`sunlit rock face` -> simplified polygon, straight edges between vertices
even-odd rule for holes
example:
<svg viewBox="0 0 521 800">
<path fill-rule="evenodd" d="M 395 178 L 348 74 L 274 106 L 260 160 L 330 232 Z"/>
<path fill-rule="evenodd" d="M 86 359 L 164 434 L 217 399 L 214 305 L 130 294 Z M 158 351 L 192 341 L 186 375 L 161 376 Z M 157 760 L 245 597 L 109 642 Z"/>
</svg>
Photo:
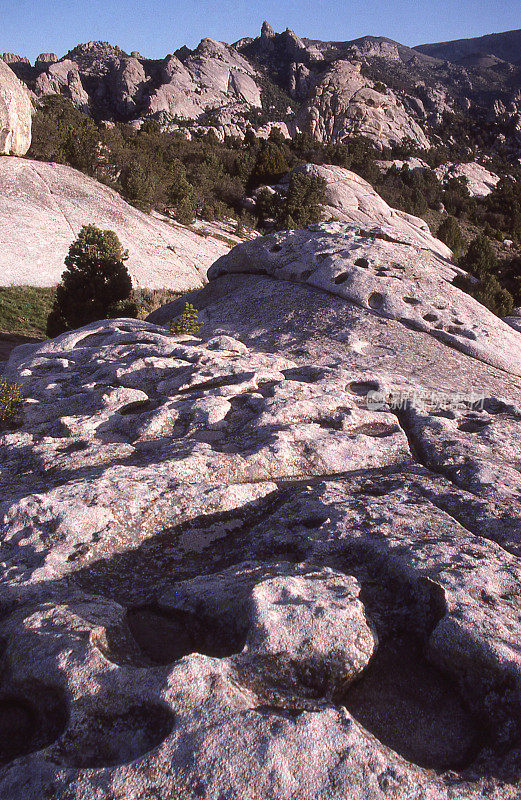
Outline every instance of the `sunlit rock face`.
<svg viewBox="0 0 521 800">
<path fill-rule="evenodd" d="M 0 154 L 7 155 L 23 156 L 29 149 L 31 142 L 31 104 L 29 92 L 6 63 L 0 59 Z"/>
<path fill-rule="evenodd" d="M 102 229 L 113 230 L 130 256 L 126 264 L 135 286 L 146 288 L 170 288 L 181 292 L 200 287 L 206 279 L 206 271 L 215 259 L 227 252 L 238 237 L 222 223 L 204 224 L 204 237 L 197 226 L 186 227 L 159 215 L 144 214 L 124 201 L 120 194 L 101 183 L 68 166 L 25 159 L 0 157 L 0 241 L 4 244 L 0 249 L 0 285 L 54 286 L 60 282 L 68 249 L 84 224 L 93 223 Z"/>
<path fill-rule="evenodd" d="M 393 91 L 385 87 L 375 88 L 373 82 L 362 76 L 360 64 L 345 60 L 336 62 L 315 82 L 297 119 L 297 126 L 302 130 L 316 137 L 318 141 L 327 143 L 338 142 L 353 136 L 365 136 L 381 147 L 391 147 L 406 139 L 412 140 L 422 148 L 429 148 L 429 143 L 422 129 L 404 107 Z"/>
<path fill-rule="evenodd" d="M 188 296 L 203 323 L 198 336 L 171 334 L 169 323 L 183 311 L 186 296 L 154 313 L 148 320 L 106 320 L 13 351 L 1 377 L 22 387 L 21 413 L 0 434 L 1 603 L 2 679 L 0 690 L 0 794 L 15 800 L 39 800 L 44 796 L 86 800 L 186 796 L 250 800 L 252 785 L 259 798 L 388 799 L 479 800 L 485 795 L 515 800 L 521 789 L 518 749 L 521 713 L 520 600 L 521 558 L 521 335 L 451 284 L 457 272 L 448 251 L 413 218 L 395 214 L 349 171 L 319 167 L 328 180 L 328 211 L 343 217 L 302 231 L 276 233 L 238 246 L 211 266 L 208 284 Z"/>
</svg>

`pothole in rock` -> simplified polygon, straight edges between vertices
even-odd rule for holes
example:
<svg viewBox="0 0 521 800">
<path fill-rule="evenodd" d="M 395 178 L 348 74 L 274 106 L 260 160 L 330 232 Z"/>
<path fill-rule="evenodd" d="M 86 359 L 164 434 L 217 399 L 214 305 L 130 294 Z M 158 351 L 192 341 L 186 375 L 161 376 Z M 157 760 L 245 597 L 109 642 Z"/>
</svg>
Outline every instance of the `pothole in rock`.
<svg viewBox="0 0 521 800">
<path fill-rule="evenodd" d="M 127 404 L 118 409 L 118 413 L 125 416 L 130 415 L 139 414 L 157 407 L 158 405 L 149 400 L 139 400 Z"/>
<path fill-rule="evenodd" d="M 375 309 L 379 309 L 383 307 L 384 301 L 384 297 L 381 293 L 377 292 L 373 292 L 369 297 L 367 302 L 370 308 Z"/>
<path fill-rule="evenodd" d="M 65 736 L 60 748 L 60 760 L 65 765 L 80 768 L 102 768 L 131 762 L 149 752 L 162 743 L 171 732 L 174 724 L 174 714 L 164 705 L 133 705 L 121 713 L 100 712 L 86 721 L 86 727 L 79 731 L 75 729 Z"/>
<path fill-rule="evenodd" d="M 383 642 L 359 680 L 351 686 L 340 701 L 359 723 L 383 743 L 409 761 L 425 768 L 441 770 L 465 768 L 474 760 L 480 747 L 480 734 L 477 722 L 466 708 L 454 685 L 425 659 L 419 644 L 414 638 L 403 635 L 399 638 Z"/>
<path fill-rule="evenodd" d="M 6 695 L 0 698 L 0 765 L 3 765 L 18 757 L 43 749 L 53 743 L 64 731 L 67 719 L 67 709 L 65 701 L 57 690 L 47 687 L 32 687 L 32 691 Z"/>
<path fill-rule="evenodd" d="M 491 398 L 486 398 L 483 404 L 483 409 L 490 414 L 494 415 L 499 414 L 508 413 L 510 409 L 509 408 L 506 403 L 494 397 L 489 397 Z"/>
<path fill-rule="evenodd" d="M 244 647 L 246 640 L 246 631 L 238 631 L 234 620 L 222 621 L 204 615 L 178 610 L 161 608 L 153 606 L 145 606 L 131 609 L 127 612 L 126 621 L 135 640 L 143 653 L 155 664 L 166 665 L 178 660 L 192 653 L 198 653 L 213 657 L 222 658 L 240 652 Z"/>
<path fill-rule="evenodd" d="M 287 380 L 309 383 L 317 382 L 324 375 L 324 370 L 319 367 L 311 365 L 304 365 L 306 366 L 292 368 L 281 371 Z"/>
<path fill-rule="evenodd" d="M 353 382 L 347 385 L 346 389 L 357 396 L 364 397 L 371 391 L 376 391 L 379 389 L 379 385 L 376 382 L 368 381 L 366 382 Z"/>
<path fill-rule="evenodd" d="M 477 433 L 484 430 L 491 424 L 491 420 L 485 420 L 474 418 L 469 418 L 462 421 L 458 424 L 458 429 L 463 432 L 472 433 Z"/>
</svg>

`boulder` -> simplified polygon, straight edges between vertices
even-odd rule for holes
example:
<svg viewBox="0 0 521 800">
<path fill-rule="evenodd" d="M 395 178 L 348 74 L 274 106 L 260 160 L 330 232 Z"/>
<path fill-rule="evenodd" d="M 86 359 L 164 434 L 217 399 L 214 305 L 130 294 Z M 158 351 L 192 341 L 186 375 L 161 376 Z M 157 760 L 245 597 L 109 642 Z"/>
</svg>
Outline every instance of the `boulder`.
<svg viewBox="0 0 521 800">
<path fill-rule="evenodd" d="M 372 229 L 378 225 L 381 234 L 389 236 L 398 241 L 403 240 L 422 249 L 433 252 L 446 259 L 452 258 L 452 252 L 446 245 L 431 234 L 428 225 L 424 220 L 397 209 L 391 208 L 377 193 L 368 182 L 355 173 L 337 166 L 308 164 L 295 168 L 292 172 L 302 172 L 322 178 L 326 183 L 326 204 L 324 208 L 325 219 L 343 222 L 347 222 Z"/>
<path fill-rule="evenodd" d="M 23 156 L 29 149 L 31 142 L 31 105 L 30 96 L 27 90 L 4 61 L 0 59 L 0 155 L 8 155 Z"/>
<path fill-rule="evenodd" d="M 212 265 L 208 273 L 210 280 L 228 274 L 265 274 L 277 279 L 300 281 L 344 298 L 379 315 L 396 321 L 410 329 L 424 333 L 492 366 L 521 376 L 521 341 L 517 333 L 474 299 L 453 285 L 453 280 L 461 271 L 440 254 L 436 244 L 428 250 L 414 235 L 400 234 L 390 226 L 379 224 L 363 228 L 349 223 L 331 222 L 312 226 L 306 231 L 281 232 L 239 245 Z"/>
</svg>

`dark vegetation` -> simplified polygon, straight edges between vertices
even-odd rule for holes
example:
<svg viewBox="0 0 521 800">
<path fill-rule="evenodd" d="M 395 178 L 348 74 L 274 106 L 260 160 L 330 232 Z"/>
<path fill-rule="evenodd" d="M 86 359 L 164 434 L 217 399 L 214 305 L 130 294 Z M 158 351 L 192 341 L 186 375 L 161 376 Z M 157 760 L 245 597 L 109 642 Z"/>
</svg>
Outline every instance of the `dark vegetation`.
<svg viewBox="0 0 521 800">
<path fill-rule="evenodd" d="M 56 292 L 56 287 L 10 286 L 12 287 L 0 287 L 0 344 L 15 341 L 20 344 L 30 340 L 38 340 L 46 337 L 47 320 L 55 302 Z M 132 303 L 129 309 L 137 308 L 137 317 L 142 319 L 158 308 L 177 299 L 181 294 L 169 289 L 139 289 L 133 289 L 129 298 Z M 3 358 L 0 345 L 0 361 Z"/>
<path fill-rule="evenodd" d="M 19 421 L 20 411 L 22 401 L 21 386 L 15 383 L 10 383 L 4 380 L 0 380 L 0 432 L 3 428 L 14 426 Z"/>
<path fill-rule="evenodd" d="M 433 229 L 455 252 L 456 258 L 463 257 L 471 239 L 484 234 L 502 256 L 486 273 L 467 266 L 480 282 L 464 287 L 497 313 L 521 301 L 521 169 L 497 143 L 496 123 L 479 124 L 463 115 L 446 114 L 436 134 L 440 145 L 426 152 L 418 151 L 410 141 L 392 149 L 379 150 L 369 141 L 359 136 L 341 144 L 321 145 L 305 133 L 286 141 L 278 129 L 272 131 L 267 141 L 259 140 L 250 127 L 244 140 L 229 136 L 221 143 L 212 131 L 194 136 L 190 141 L 180 132 L 162 133 L 156 121 L 147 121 L 139 131 L 120 122 L 112 128 L 99 126 L 62 97 L 45 97 L 33 122 L 33 142 L 29 157 L 66 163 L 114 187 L 128 201 L 145 212 L 156 209 L 189 226 L 196 217 L 210 221 L 231 217 L 236 219 L 238 232 L 246 225 L 256 225 L 262 229 L 304 227 L 320 218 L 324 196 L 321 181 L 298 173 L 291 178 L 287 193 L 265 191 L 260 186 L 277 184 L 289 170 L 303 163 L 333 164 L 352 170 L 368 181 L 391 206 L 430 220 L 438 219 Z M 494 191 L 486 198 L 471 198 L 464 180 L 453 179 L 442 185 L 433 171 L 440 163 L 477 160 L 503 177 Z M 394 167 L 385 172 L 378 168 L 377 160 L 404 159 L 412 155 L 420 156 L 430 167 L 423 171 Z M 282 116 L 288 98 L 282 90 L 274 93 L 271 83 L 264 93 L 264 116 L 275 109 Z M 507 259 L 503 241 L 511 239 L 511 257 Z M 254 207 L 245 199 L 254 194 L 257 198 Z M 492 154 L 483 163 L 483 153 Z"/>
<path fill-rule="evenodd" d="M 128 258 L 128 253 L 123 249 L 114 231 L 103 231 L 93 225 L 83 226 L 77 238 L 71 245 L 65 261 L 66 269 L 62 276 L 62 281 L 57 287 L 55 301 L 47 322 L 47 333 L 51 338 L 65 331 L 77 328 L 94 321 L 106 318 L 136 316 L 137 308 L 130 298 L 132 287 L 131 278 L 123 262 Z"/>
</svg>

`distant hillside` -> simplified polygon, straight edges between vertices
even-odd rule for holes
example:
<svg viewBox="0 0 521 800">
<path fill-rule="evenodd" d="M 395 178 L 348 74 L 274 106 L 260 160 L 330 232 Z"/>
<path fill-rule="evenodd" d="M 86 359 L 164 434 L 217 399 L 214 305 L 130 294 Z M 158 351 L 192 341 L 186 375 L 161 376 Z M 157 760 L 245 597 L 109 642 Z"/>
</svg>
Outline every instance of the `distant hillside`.
<svg viewBox="0 0 521 800">
<path fill-rule="evenodd" d="M 494 55 L 500 59 L 516 64 L 521 63 L 521 29 L 491 34 L 480 37 L 437 43 L 418 45 L 414 49 L 422 53 L 436 58 L 453 62 L 458 62 L 465 57 L 479 53 Z"/>
</svg>

